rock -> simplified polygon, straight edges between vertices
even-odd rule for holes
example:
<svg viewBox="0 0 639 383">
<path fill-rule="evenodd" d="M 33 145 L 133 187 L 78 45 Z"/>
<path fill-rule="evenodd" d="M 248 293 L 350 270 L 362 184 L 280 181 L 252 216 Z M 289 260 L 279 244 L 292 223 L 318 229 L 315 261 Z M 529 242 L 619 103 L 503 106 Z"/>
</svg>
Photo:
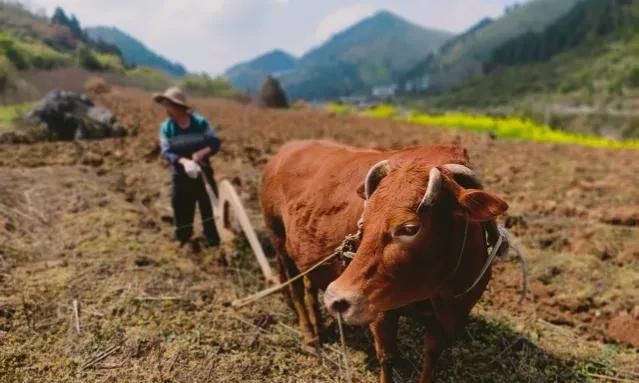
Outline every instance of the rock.
<svg viewBox="0 0 639 383">
<path fill-rule="evenodd" d="M 94 139 L 125 136 L 127 131 L 117 120 L 116 116 L 109 110 L 101 106 L 96 106 L 88 96 L 74 92 L 57 90 L 49 93 L 41 100 L 27 116 L 26 121 L 34 125 L 44 124 L 47 128 L 50 138 L 62 140 L 85 139 Z"/>
<path fill-rule="evenodd" d="M 639 348 L 639 320 L 637 317 L 627 313 L 621 313 L 609 321 L 608 326 L 608 336 L 618 342 L 630 345 L 636 348 Z"/>
</svg>

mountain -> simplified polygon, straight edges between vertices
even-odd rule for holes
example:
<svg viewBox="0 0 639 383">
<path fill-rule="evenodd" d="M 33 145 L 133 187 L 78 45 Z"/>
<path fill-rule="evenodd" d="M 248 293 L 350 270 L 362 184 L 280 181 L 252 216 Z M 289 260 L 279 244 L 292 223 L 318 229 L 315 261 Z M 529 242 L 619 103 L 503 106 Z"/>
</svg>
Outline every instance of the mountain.
<svg viewBox="0 0 639 383">
<path fill-rule="evenodd" d="M 297 59 L 293 56 L 281 50 L 274 50 L 258 57 L 250 61 L 238 64 L 228 69 L 225 73 L 224 77 L 228 79 L 235 88 L 255 93 L 260 88 L 265 79 L 270 75 L 278 77 L 284 73 L 293 69 L 297 63 Z"/>
<path fill-rule="evenodd" d="M 257 90 L 268 74 L 273 74 L 278 77 L 290 98 L 327 99 L 361 93 L 368 94 L 374 86 L 393 84 L 402 73 L 413 67 L 430 52 L 434 52 L 453 35 L 447 32 L 424 28 L 411 23 L 387 11 L 381 11 L 367 18 L 337 34 L 323 44 L 308 52 L 298 60 L 282 51 L 276 51 L 265 54 L 252 61 L 234 66 L 226 71 L 226 77 L 239 89 Z"/>
<path fill-rule="evenodd" d="M 449 43 L 445 44 L 440 51 L 425 62 L 421 61 L 418 65 L 407 72 L 420 77 L 427 76 L 433 88 L 446 88 L 469 78 L 480 76 L 483 72 L 484 63 L 490 60 L 495 50 L 508 41 L 530 32 L 536 33 L 541 32 L 568 12 L 581 0 L 531 0 L 525 3 L 507 8 L 504 15 L 494 20 L 485 20 Z"/>
<path fill-rule="evenodd" d="M 103 41 L 117 46 L 122 53 L 125 63 L 131 66 L 145 66 L 158 69 L 174 76 L 184 76 L 187 72 L 183 65 L 169 60 L 154 52 L 137 39 L 115 27 L 109 27 L 97 26 L 87 28 L 86 31 L 92 40 L 99 41 Z"/>
<path fill-rule="evenodd" d="M 281 77 L 283 86 L 291 98 L 326 99 L 361 93 L 369 93 L 373 86 L 392 84 L 398 79 L 399 75 L 415 65 L 426 55 L 437 50 L 444 42 L 452 37 L 451 33 L 421 27 L 411 23 L 387 11 L 381 11 L 366 19 L 335 35 L 325 43 L 304 55 L 299 61 L 294 71 Z"/>
<path fill-rule="evenodd" d="M 530 32 L 507 41 L 495 49 L 492 55 L 486 62 L 484 75 L 465 81 L 440 93 L 412 101 L 429 110 L 445 110 L 458 109 L 492 111 L 496 113 L 519 114 L 540 119 L 555 126 L 582 133 L 603 134 L 614 138 L 639 137 L 639 115 L 636 111 L 636 101 L 639 97 L 639 0 L 582 0 L 574 5 L 571 10 L 539 32 Z"/>
</svg>

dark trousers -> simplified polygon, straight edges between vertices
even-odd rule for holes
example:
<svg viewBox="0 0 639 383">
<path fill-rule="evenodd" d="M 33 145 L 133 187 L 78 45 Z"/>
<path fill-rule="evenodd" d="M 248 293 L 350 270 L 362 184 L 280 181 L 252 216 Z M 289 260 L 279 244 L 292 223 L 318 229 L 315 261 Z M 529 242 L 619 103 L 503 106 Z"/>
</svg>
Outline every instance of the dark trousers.
<svg viewBox="0 0 639 383">
<path fill-rule="evenodd" d="M 219 235 L 216 228 L 213 216 L 213 209 L 202 177 L 206 177 L 213 189 L 217 193 L 215 182 L 210 168 L 203 167 L 201 176 L 196 179 L 192 179 L 182 172 L 173 174 L 172 183 L 172 205 L 174 214 L 175 232 L 176 239 L 181 242 L 185 242 L 189 240 L 193 233 L 193 226 L 196 203 L 199 207 L 205 237 L 209 245 L 218 245 L 220 241 Z"/>
</svg>

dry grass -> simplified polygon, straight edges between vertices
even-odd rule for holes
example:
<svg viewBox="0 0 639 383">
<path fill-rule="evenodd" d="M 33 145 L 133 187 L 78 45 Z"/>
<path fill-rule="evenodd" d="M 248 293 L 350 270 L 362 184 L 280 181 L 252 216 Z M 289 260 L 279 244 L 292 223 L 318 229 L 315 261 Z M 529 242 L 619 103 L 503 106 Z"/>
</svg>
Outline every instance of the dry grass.
<svg viewBox="0 0 639 383">
<path fill-rule="evenodd" d="M 340 382 L 338 362 L 341 353 L 337 336 L 325 344 L 321 358 L 302 351 L 293 313 L 277 294 L 252 306 L 236 311 L 225 304 L 264 287 L 258 269 L 243 240 L 218 251 L 194 252 L 171 243 L 168 170 L 156 155 L 156 130 L 162 115 L 144 93 L 115 87 L 100 100 L 112 108 L 127 125 L 140 127 L 138 136 L 121 140 L 0 146 L 0 372 L 0 382 L 140 382 Z M 214 161 L 218 176 L 234 176 L 254 221 L 261 227 L 257 206 L 260 168 L 282 143 L 295 138 L 328 137 L 357 145 L 401 147 L 411 144 L 458 140 L 468 147 L 489 188 L 502 194 L 511 204 L 508 222 L 521 240 L 531 263 L 531 295 L 523 305 L 517 305 L 519 278 L 516 264 L 502 263 L 495 268 L 493 281 L 462 337 L 442 356 L 438 377 L 441 382 L 599 382 L 636 379 L 639 357 L 635 349 L 612 343 L 606 333 L 607 320 L 637 304 L 634 294 L 639 282 L 638 227 L 606 225 L 601 219 L 611 208 L 632 209 L 639 205 L 639 193 L 629 185 L 639 184 L 635 152 L 491 140 L 485 136 L 394 122 L 337 116 L 316 110 L 273 111 L 216 100 L 196 100 L 196 107 L 216 124 L 224 140 L 224 149 Z M 355 382 L 376 382 L 377 368 L 369 335 L 361 328 L 347 328 L 346 339 Z M 414 380 L 418 366 L 421 325 L 413 319 L 403 320 L 400 335 L 402 359 L 397 372 L 400 383 Z"/>
</svg>

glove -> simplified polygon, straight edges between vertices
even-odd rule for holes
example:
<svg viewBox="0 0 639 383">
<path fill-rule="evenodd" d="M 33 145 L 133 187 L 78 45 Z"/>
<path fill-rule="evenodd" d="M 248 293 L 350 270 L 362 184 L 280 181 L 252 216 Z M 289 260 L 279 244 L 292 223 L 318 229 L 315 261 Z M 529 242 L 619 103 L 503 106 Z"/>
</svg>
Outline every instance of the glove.
<svg viewBox="0 0 639 383">
<path fill-rule="evenodd" d="M 198 177 L 201 170 L 200 166 L 195 162 L 191 160 L 185 160 L 183 164 L 185 172 L 190 178 L 195 179 Z"/>
<path fill-rule="evenodd" d="M 209 147 L 206 147 L 194 153 L 192 156 L 193 161 L 198 162 L 200 162 L 204 160 L 210 155 L 212 151 Z"/>
</svg>

